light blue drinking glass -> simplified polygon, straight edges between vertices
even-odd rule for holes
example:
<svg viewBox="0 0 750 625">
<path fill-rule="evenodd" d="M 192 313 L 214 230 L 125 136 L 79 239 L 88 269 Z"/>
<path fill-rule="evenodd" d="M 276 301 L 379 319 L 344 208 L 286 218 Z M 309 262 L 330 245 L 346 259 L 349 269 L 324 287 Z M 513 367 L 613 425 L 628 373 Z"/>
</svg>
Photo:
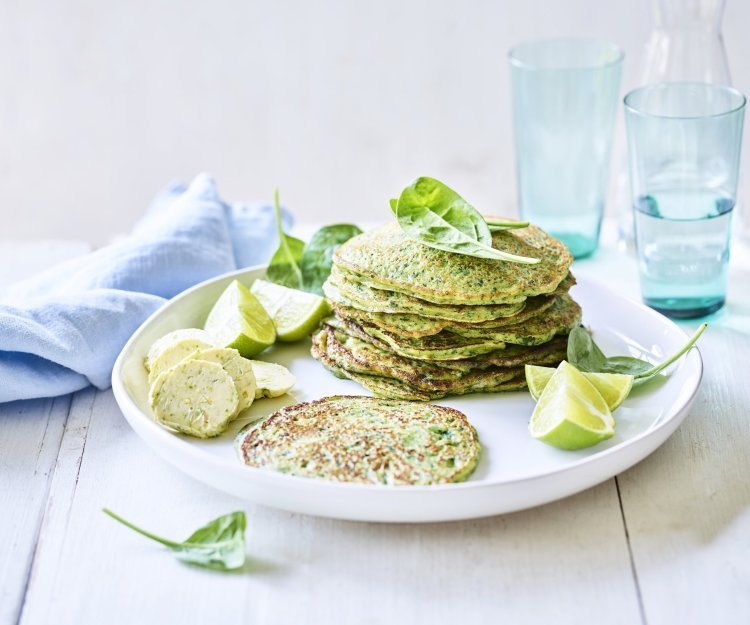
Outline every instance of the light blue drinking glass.
<svg viewBox="0 0 750 625">
<path fill-rule="evenodd" d="M 632 91 L 624 98 L 632 198 L 642 297 L 647 305 L 674 318 L 693 318 L 713 313 L 725 304 L 731 220 L 736 197 L 746 97 L 733 88 L 705 83 L 661 83 Z"/>
<path fill-rule="evenodd" d="M 519 205 L 524 219 L 533 222 L 564 242 L 576 258 L 588 256 L 596 250 L 607 191 L 613 128 L 616 119 L 623 52 L 614 44 L 582 39 L 555 39 L 527 42 L 512 48 L 509 53 L 511 72 Z"/>
</svg>

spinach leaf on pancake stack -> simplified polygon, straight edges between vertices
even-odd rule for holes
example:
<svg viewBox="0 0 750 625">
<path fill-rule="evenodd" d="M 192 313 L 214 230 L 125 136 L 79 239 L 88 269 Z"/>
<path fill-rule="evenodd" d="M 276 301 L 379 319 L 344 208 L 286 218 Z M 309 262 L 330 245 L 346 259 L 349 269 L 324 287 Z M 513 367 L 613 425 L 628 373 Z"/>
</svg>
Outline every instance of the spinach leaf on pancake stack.
<svg viewBox="0 0 750 625">
<path fill-rule="evenodd" d="M 334 313 L 313 338 L 312 354 L 336 376 L 354 379 L 378 396 L 423 401 L 451 395 L 519 389 L 524 386 L 523 366 L 527 364 L 555 365 L 565 358 L 566 336 L 581 320 L 581 310 L 567 292 L 576 283 L 569 270 L 573 258 L 563 244 L 533 225 L 493 233 L 493 246 L 512 254 L 539 259 L 537 264 L 520 264 L 453 253 L 427 246 L 409 237 L 393 222 L 353 238 L 340 247 L 334 255 L 332 272 L 323 288 Z"/>
<path fill-rule="evenodd" d="M 522 301 L 527 297 L 552 293 L 567 275 L 573 257 L 564 245 L 535 226 L 493 233 L 494 246 L 516 255 L 534 256 L 540 259 L 540 263 L 525 265 L 452 253 L 428 247 L 407 237 L 394 222 L 352 238 L 334 253 L 334 263 L 337 268 L 370 287 L 394 291 L 436 303 L 451 304 L 502 304 Z"/>
</svg>

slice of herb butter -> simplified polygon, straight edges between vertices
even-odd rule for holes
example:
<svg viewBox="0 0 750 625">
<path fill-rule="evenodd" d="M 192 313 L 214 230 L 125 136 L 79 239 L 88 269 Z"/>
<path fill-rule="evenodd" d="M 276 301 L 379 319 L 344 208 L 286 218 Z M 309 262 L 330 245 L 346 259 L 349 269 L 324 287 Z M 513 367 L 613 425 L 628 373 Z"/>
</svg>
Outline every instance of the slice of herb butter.
<svg viewBox="0 0 750 625">
<path fill-rule="evenodd" d="M 184 360 L 158 376 L 151 388 L 150 399 L 156 421 L 177 431 L 199 438 L 206 438 L 220 435 L 237 413 L 239 399 L 234 380 L 220 364 L 199 360 Z"/>
<path fill-rule="evenodd" d="M 254 373 L 256 382 L 255 397 L 256 399 L 264 397 L 269 398 L 277 397 L 285 394 L 293 387 L 296 381 L 294 375 L 287 369 L 281 365 L 276 364 L 263 361 L 251 360 L 250 363 Z"/>
<path fill-rule="evenodd" d="M 209 333 L 204 330 L 196 328 L 188 328 L 186 329 L 179 329 L 171 332 L 163 336 L 154 342 L 149 350 L 144 362 L 145 366 L 148 372 L 152 368 L 152 364 L 163 351 L 174 344 L 184 340 L 191 339 L 204 343 L 208 347 L 212 347 L 216 345 L 215 341 Z"/>
<path fill-rule="evenodd" d="M 238 414 L 249 407 L 255 399 L 256 381 L 251 363 L 240 355 L 239 350 L 228 348 L 213 348 L 197 351 L 188 358 L 219 364 L 232 378 L 235 384 L 239 399 Z"/>
<path fill-rule="evenodd" d="M 201 350 L 210 349 L 214 347 L 214 343 L 208 343 L 202 339 L 192 338 L 184 338 L 170 344 L 161 350 L 158 355 L 151 363 L 149 373 L 149 383 L 153 384 L 160 374 L 167 371 L 179 363 Z"/>
</svg>

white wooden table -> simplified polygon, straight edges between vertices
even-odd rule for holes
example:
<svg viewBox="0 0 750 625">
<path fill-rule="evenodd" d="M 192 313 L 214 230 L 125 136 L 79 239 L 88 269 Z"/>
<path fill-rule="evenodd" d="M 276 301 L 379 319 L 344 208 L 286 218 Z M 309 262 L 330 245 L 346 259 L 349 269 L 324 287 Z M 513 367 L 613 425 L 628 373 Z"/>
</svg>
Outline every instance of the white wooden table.
<svg viewBox="0 0 750 625">
<path fill-rule="evenodd" d="M 85 390 L 68 397 L 0 404 L 0 625 L 66 625 L 178 623 L 263 624 L 423 624 L 446 623 L 663 624 L 750 623 L 750 273 L 750 259 L 735 255 L 728 309 L 716 319 L 699 344 L 707 367 L 699 398 L 684 424 L 662 448 L 633 469 L 584 493 L 536 509 L 478 521 L 408 526 L 342 522 L 301 516 L 249 504 L 213 490 L 179 473 L 142 444 L 121 416 L 110 391 Z M 161 547 L 120 526 L 100 512 L 103 505 L 166 537 L 184 537 L 204 521 L 238 508 L 248 512 L 248 564 L 241 573 L 223 574 L 183 566 Z M 0 244 L 0 280 L 7 280 L 86 249 L 82 244 Z M 611 249 L 575 267 L 578 274 L 603 279 L 637 298 L 637 280 L 633 258 Z"/>
</svg>

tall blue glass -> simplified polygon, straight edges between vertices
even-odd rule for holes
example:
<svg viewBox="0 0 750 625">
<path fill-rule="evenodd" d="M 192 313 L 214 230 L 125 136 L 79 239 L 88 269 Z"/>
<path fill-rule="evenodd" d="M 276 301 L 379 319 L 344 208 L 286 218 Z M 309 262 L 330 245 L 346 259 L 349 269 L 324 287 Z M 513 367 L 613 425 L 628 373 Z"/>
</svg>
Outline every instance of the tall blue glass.
<svg viewBox="0 0 750 625">
<path fill-rule="evenodd" d="M 724 306 L 727 284 L 731 220 L 736 198 L 745 104 L 745 96 L 730 87 L 701 83 L 661 83 L 632 91 L 624 99 L 632 196 L 642 296 L 646 304 L 674 318 L 693 318 L 712 313 Z"/>
<path fill-rule="evenodd" d="M 523 43 L 511 49 L 509 55 L 511 71 L 519 204 L 523 218 L 540 226 L 565 243 L 576 258 L 588 256 L 596 250 L 607 193 L 613 126 L 616 119 L 623 52 L 614 44 L 580 39 L 556 39 Z"/>
</svg>

